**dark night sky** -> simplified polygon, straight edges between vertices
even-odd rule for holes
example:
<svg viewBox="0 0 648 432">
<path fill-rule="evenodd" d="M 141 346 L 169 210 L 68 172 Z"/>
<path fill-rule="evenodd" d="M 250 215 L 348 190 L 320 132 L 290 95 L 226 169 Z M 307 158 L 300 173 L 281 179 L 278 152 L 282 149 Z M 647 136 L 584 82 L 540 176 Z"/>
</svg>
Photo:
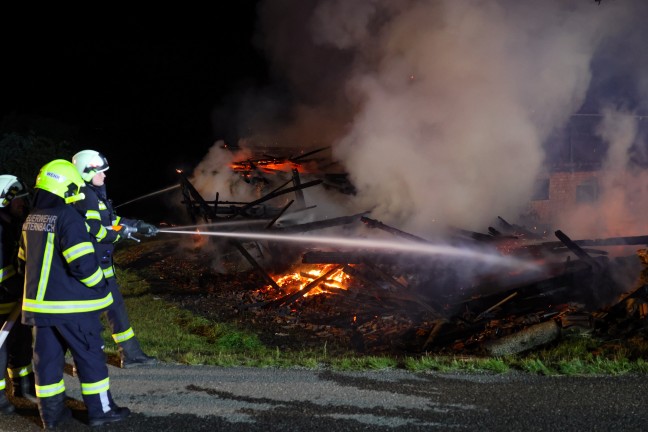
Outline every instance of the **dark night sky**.
<svg viewBox="0 0 648 432">
<path fill-rule="evenodd" d="M 90 22 L 77 26 L 76 18 L 46 20 L 3 30 L 7 36 L 2 44 L 3 72 L 0 117 L 13 116 L 51 119 L 65 126 L 66 134 L 76 151 L 87 148 L 103 151 L 111 165 L 107 182 L 110 196 L 118 203 L 176 183 L 175 168 L 191 170 L 218 138 L 234 142 L 238 137 L 235 121 L 228 120 L 228 108 L 237 93 L 265 85 L 266 69 L 262 54 L 253 43 L 256 26 L 256 1 L 240 1 L 183 16 L 169 12 L 163 17 L 105 19 L 100 23 Z M 221 115 L 213 118 L 212 112 L 216 107 Z"/>
<path fill-rule="evenodd" d="M 480 101 L 481 93 L 457 79 L 434 59 L 439 56 L 489 72 L 489 65 L 481 63 L 491 44 L 471 44 L 447 53 L 444 44 L 433 44 L 427 56 L 419 56 L 419 34 L 442 38 L 454 34 L 430 30 L 430 23 L 400 9 L 424 5 L 433 13 L 435 2 L 334 2 L 314 0 L 245 0 L 217 3 L 203 9 L 160 7 L 146 11 L 119 10 L 83 11 L 14 15 L 6 13 L 0 31 L 1 68 L 0 122 L 10 118 L 45 118 L 64 126 L 62 136 L 78 150 L 89 148 L 104 152 L 111 164 L 107 182 L 109 195 L 118 204 L 177 183 L 176 167 L 191 173 L 218 139 L 233 144 L 258 132 L 283 145 L 323 147 L 352 130 L 351 136 L 369 137 L 347 146 L 337 145 L 354 176 L 368 184 L 391 184 L 395 172 L 413 188 L 409 195 L 375 187 L 372 201 L 396 203 L 402 197 L 428 193 L 425 174 L 436 169 L 419 170 L 423 177 L 414 181 L 408 164 L 420 159 L 392 164 L 403 155 L 419 155 L 422 149 L 456 158 L 456 130 L 447 130 L 454 137 L 427 149 L 427 128 L 436 117 L 426 118 L 415 102 L 423 96 L 438 104 L 446 118 L 466 118 L 466 130 L 487 123 L 477 114 L 473 126 L 464 108 L 455 110 L 437 95 L 451 95 L 452 100 L 484 102 L 486 118 L 496 111 L 489 101 Z M 524 49 L 509 51 L 494 50 L 494 65 L 503 60 L 519 81 L 498 84 L 511 93 L 511 100 L 530 101 L 517 107 L 527 113 L 564 109 L 563 95 L 577 94 L 579 80 L 560 80 L 557 65 L 567 65 L 580 80 L 583 70 L 570 62 L 570 47 L 591 49 L 593 74 L 582 112 L 595 113 L 603 99 L 645 117 L 647 104 L 639 89 L 646 89 L 645 72 L 648 61 L 642 49 L 645 37 L 639 25 L 615 30 L 608 44 L 595 45 L 597 32 L 577 25 L 560 27 L 552 14 L 542 15 L 548 21 L 538 24 L 532 6 L 529 12 L 515 1 L 501 0 L 511 13 L 491 16 L 491 9 L 473 1 L 475 17 L 500 36 L 499 20 L 511 16 L 530 20 L 511 28 L 523 35 Z M 422 130 L 407 128 L 398 133 L 415 138 L 397 139 L 398 147 L 372 135 L 386 123 L 379 113 L 390 114 L 394 119 Z M 139 211 L 156 211 L 158 203 L 147 201 L 120 211 L 123 216 L 144 217 Z M 452 189 L 469 169 L 463 167 L 447 176 L 449 198 L 458 195 Z M 523 70 L 550 70 L 553 80 L 527 80 Z M 610 11 L 592 3 L 577 12 L 592 19 Z M 402 77 L 397 93 L 370 91 L 363 84 L 376 82 L 380 89 L 391 89 L 393 77 Z M 445 173 L 444 157 L 429 156 L 429 165 Z M 646 9 L 636 0 L 637 23 Z M 396 35 L 391 33 L 419 25 L 419 30 Z M 392 39 L 408 56 L 389 49 Z M 539 51 L 557 62 L 539 61 L 545 57 L 527 54 Z M 489 193 L 475 192 L 487 207 Z M 552 13 L 562 1 L 546 2 Z M 474 170 L 488 165 L 476 157 Z M 410 85 L 428 91 L 419 94 L 408 90 Z M 374 4 L 382 5 L 375 16 L 370 13 Z M 486 192 L 498 189 L 480 181 Z M 501 38 L 517 46 L 518 39 Z M 412 82 L 412 70 L 422 70 Z M 507 82 L 507 75 L 491 75 Z M 259 7 L 263 5 L 263 19 L 259 19 Z M 495 149 L 489 152 L 500 162 Z M 502 185 L 512 183 L 501 176 Z M 628 41 L 638 51 L 628 50 Z M 560 37 L 551 33 L 555 25 Z M 439 121 L 440 130 L 448 124 Z"/>
</svg>

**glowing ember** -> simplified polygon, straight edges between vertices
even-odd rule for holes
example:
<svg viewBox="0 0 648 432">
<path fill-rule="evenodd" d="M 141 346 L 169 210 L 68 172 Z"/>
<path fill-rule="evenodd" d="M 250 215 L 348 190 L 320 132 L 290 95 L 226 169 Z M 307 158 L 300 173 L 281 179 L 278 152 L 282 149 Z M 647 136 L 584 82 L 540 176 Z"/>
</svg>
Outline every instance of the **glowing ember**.
<svg viewBox="0 0 648 432">
<path fill-rule="evenodd" d="M 286 274 L 278 278 L 276 282 L 287 294 L 299 291 L 301 290 L 314 280 L 323 275 L 323 274 L 330 269 L 326 266 L 318 266 L 320 267 L 304 269 Z M 332 274 L 317 287 L 305 294 L 304 297 L 321 294 L 331 293 L 337 290 L 346 290 L 350 277 L 340 269 Z M 264 288 L 267 290 L 272 289 L 269 285 Z"/>
</svg>

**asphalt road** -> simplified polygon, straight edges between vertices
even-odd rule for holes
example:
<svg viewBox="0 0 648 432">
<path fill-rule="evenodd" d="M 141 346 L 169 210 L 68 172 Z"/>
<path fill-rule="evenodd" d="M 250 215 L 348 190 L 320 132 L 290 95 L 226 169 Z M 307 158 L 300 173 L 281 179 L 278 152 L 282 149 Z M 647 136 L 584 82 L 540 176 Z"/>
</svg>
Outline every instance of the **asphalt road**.
<svg viewBox="0 0 648 432">
<path fill-rule="evenodd" d="M 105 431 L 282 431 L 424 431 L 471 430 L 494 431 L 648 431 L 648 385 L 645 376 L 599 377 L 542 377 L 516 373 L 493 375 L 418 373 L 391 371 L 344 373 L 327 370 L 232 368 L 172 365 L 122 370 L 110 365 L 111 386 L 116 403 L 131 408 L 133 415 L 125 421 L 95 429 Z M 19 408 L 16 414 L 0 417 L 0 430 L 25 432 L 41 430 L 36 405 L 21 398 L 15 401 Z M 86 423 L 77 379 L 66 374 L 68 405 L 74 410 L 74 419 L 62 425 L 61 430 L 74 432 L 92 430 Z"/>
</svg>

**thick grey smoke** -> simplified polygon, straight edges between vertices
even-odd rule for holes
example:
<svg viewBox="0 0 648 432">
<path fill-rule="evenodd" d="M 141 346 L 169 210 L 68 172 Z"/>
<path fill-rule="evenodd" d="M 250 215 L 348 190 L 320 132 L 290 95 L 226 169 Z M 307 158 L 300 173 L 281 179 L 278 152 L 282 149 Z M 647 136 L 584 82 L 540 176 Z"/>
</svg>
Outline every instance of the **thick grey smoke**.
<svg viewBox="0 0 648 432">
<path fill-rule="evenodd" d="M 285 110 L 282 116 L 256 112 L 244 122 L 255 140 L 301 147 L 333 146 L 333 156 L 344 166 L 359 194 L 347 202 L 349 212 L 373 209 L 372 216 L 420 235 L 428 235 L 449 225 L 481 231 L 498 215 L 514 220 L 527 204 L 544 159 L 543 144 L 552 132 L 563 127 L 584 102 L 593 79 L 592 62 L 604 47 L 624 46 L 617 67 L 637 68 L 648 65 L 644 51 L 633 51 L 646 41 L 632 31 L 647 14 L 642 0 L 596 2 L 592 1 L 441 0 L 274 0 L 261 3 L 259 42 L 268 56 L 275 79 L 281 80 L 283 93 L 273 90 L 263 96 L 285 94 L 272 104 L 274 110 Z M 612 143 L 609 166 L 619 171 L 633 138 L 631 121 L 625 122 L 623 112 L 632 119 L 631 109 L 616 105 L 609 110 L 616 131 L 603 124 L 600 135 Z M 635 74 L 638 90 L 648 91 L 645 74 Z"/>
</svg>

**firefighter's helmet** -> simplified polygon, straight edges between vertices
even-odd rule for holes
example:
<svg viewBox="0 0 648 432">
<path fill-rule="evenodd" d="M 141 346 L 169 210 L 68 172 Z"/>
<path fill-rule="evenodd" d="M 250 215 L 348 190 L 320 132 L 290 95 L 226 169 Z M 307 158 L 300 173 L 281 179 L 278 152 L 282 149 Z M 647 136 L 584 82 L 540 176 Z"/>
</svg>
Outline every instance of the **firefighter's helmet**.
<svg viewBox="0 0 648 432">
<path fill-rule="evenodd" d="M 52 193 L 64 199 L 66 203 L 71 203 L 85 198 L 85 194 L 81 193 L 81 188 L 85 186 L 84 182 L 76 168 L 71 162 L 62 159 L 58 159 L 50 162 L 42 167 L 36 179 L 35 188 L 42 189 Z"/>
<path fill-rule="evenodd" d="M 0 175 L 0 208 L 8 207 L 13 199 L 28 196 L 29 192 L 27 187 L 23 181 L 12 175 Z"/>
<path fill-rule="evenodd" d="M 98 173 L 108 170 L 109 168 L 108 162 L 104 155 L 94 150 L 84 150 L 75 154 L 72 159 L 72 162 L 85 182 L 91 182 L 93 177 Z"/>
</svg>

